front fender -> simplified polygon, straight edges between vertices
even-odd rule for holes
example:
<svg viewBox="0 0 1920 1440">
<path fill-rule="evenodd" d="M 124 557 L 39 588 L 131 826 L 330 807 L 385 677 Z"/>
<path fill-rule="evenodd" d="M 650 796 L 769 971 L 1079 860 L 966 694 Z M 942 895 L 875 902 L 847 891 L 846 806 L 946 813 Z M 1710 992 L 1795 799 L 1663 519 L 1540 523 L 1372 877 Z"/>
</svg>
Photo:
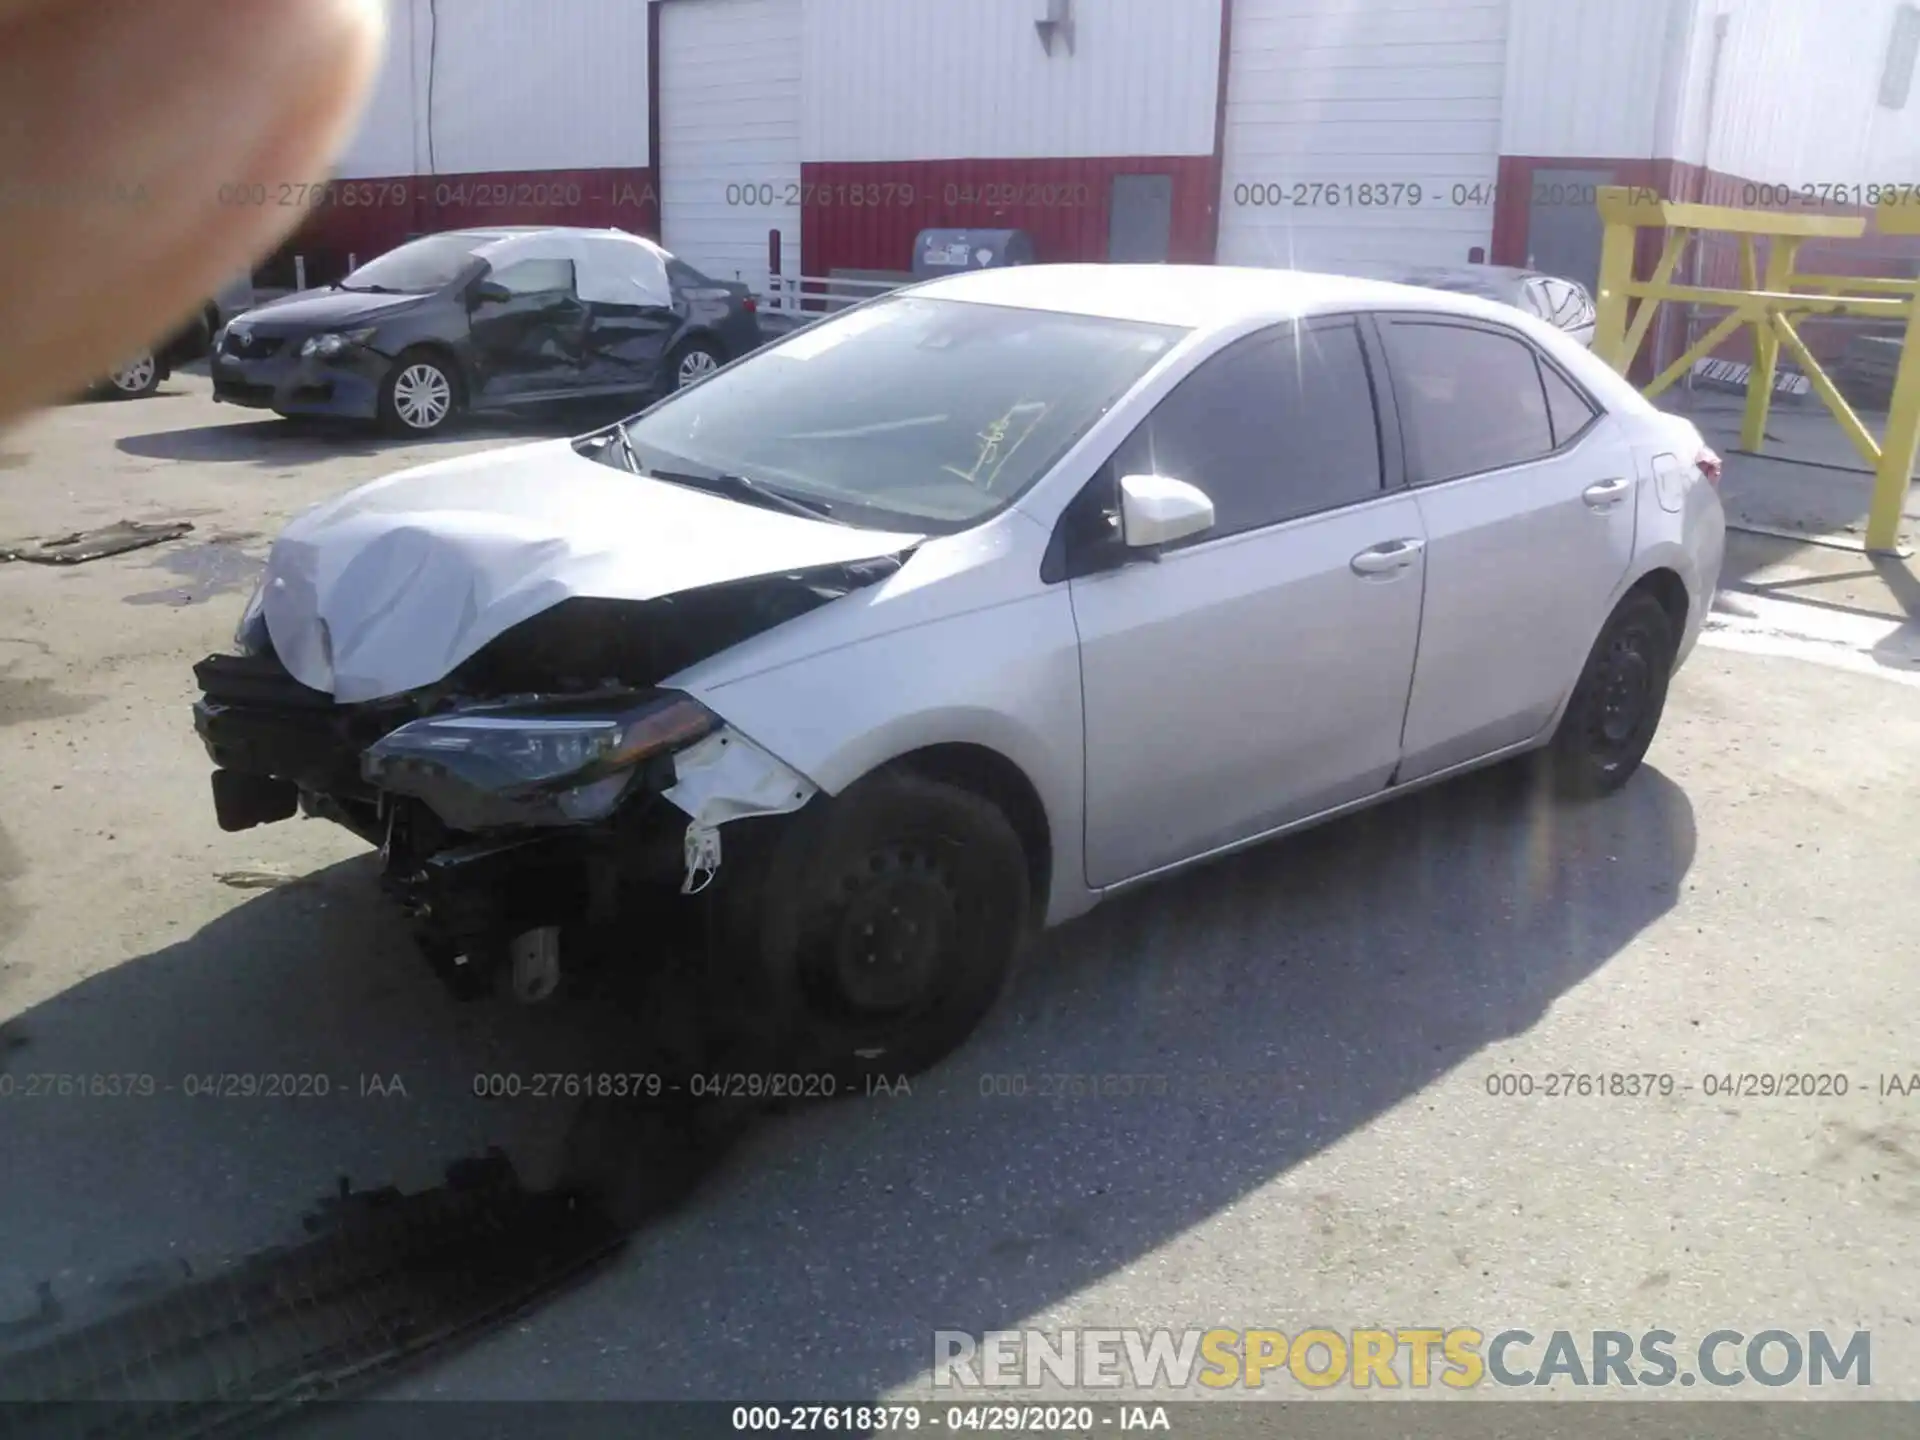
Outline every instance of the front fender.
<svg viewBox="0 0 1920 1440">
<path fill-rule="evenodd" d="M 1023 771 L 1040 799 L 1052 839 L 1052 889 L 1046 909 L 1049 924 L 1086 910 L 1093 898 L 1085 886 L 1082 852 L 1083 734 L 1077 633 L 1064 586 L 1027 598 L 868 638 L 729 681 L 682 686 L 728 723 L 831 795 L 883 764 L 932 745 L 963 743 L 991 749 Z"/>
<path fill-rule="evenodd" d="M 369 355 L 379 357 L 382 373 L 404 352 L 418 345 L 435 349 L 449 358 L 468 394 L 472 395 L 482 377 L 479 372 L 478 355 L 463 317 L 450 318 L 437 309 L 417 313 L 410 311 L 377 322 L 372 345 L 366 347 Z"/>
</svg>

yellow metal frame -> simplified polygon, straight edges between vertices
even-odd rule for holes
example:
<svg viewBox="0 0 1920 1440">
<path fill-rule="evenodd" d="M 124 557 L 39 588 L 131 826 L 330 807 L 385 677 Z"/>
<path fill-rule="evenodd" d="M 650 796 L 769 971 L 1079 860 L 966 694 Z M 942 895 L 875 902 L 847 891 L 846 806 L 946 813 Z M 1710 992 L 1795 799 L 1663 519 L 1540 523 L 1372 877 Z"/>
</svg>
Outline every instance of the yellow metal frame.
<svg viewBox="0 0 1920 1440">
<path fill-rule="evenodd" d="M 1873 553 L 1898 553 L 1900 524 L 1920 439 L 1920 280 L 1802 275 L 1794 271 L 1800 248 L 1808 239 L 1858 238 L 1867 226 L 1861 217 L 1788 214 L 1665 201 L 1645 188 L 1601 187 L 1597 202 L 1604 225 L 1593 350 L 1624 376 L 1644 342 L 1660 304 L 1667 301 L 1726 308 L 1729 313 L 1645 387 L 1650 399 L 1671 386 L 1742 324 L 1753 328 L 1753 353 L 1741 435 L 1742 449 L 1761 452 L 1781 349 L 1787 350 L 1875 475 L 1864 548 Z M 1845 314 L 1904 321 L 1906 340 L 1894 383 L 1885 436 L 1877 443 L 1803 342 L 1794 325 L 1795 317 Z M 1739 236 L 1742 289 L 1678 285 L 1671 279 L 1689 242 L 1706 230 Z M 1637 234 L 1653 227 L 1666 232 L 1660 258 L 1649 281 L 1632 278 Z M 1920 234 L 1920 205 L 1888 204 L 1878 210 L 1878 229 L 1882 234 Z M 1758 262 L 1757 240 L 1769 241 L 1764 267 Z"/>
</svg>

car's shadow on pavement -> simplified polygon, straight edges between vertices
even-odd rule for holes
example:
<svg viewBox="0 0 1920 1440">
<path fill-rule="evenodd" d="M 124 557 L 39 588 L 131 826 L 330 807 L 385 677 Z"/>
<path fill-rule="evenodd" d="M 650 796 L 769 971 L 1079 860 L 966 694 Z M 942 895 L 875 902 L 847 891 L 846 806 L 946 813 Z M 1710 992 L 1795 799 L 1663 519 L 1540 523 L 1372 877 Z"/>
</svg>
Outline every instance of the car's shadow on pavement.
<svg viewBox="0 0 1920 1440">
<path fill-rule="evenodd" d="M 1680 788 L 1649 767 L 1615 798 L 1585 806 L 1553 805 L 1505 769 L 1471 777 L 1113 901 L 1045 941 L 980 1035 L 907 1093 L 830 1104 L 763 1119 L 721 1157 L 689 1204 L 645 1229 L 607 1274 L 399 1389 L 480 1398 L 858 1398 L 909 1382 L 930 1363 L 934 1330 L 1012 1327 L 1148 1256 L 1475 1058 L 1524 1029 L 1676 905 L 1695 853 L 1694 812 Z M 1 1278 L 17 1312 L 49 1278 L 69 1323 L 125 1303 L 125 1292 L 297 1234 L 297 1216 L 346 1172 L 359 1184 L 432 1185 L 447 1161 L 501 1143 L 537 1178 L 573 1108 L 563 1101 L 477 1099 L 475 1076 L 614 1068 L 645 1046 L 606 1011 L 457 1004 L 444 997 L 373 894 L 371 856 L 263 893 L 182 942 L 100 973 L 22 1016 L 0 1043 L 17 1094 L 0 1111 L 9 1180 L 0 1190 Z M 1324 1221 L 1305 1268 L 1395 1244 L 1379 1218 L 1329 1194 L 1301 1197 Z M 21 1077 L 35 1073 L 152 1076 L 157 1093 L 143 1098 L 18 1098 Z M 321 1096 L 225 1098 L 226 1076 L 278 1075 Z M 1461 1216 L 1462 1234 L 1483 1238 L 1487 1216 Z"/>
<path fill-rule="evenodd" d="M 426 436 L 392 436 L 371 422 L 323 417 L 281 417 L 242 410 L 249 418 L 222 423 L 153 431 L 123 437 L 115 443 L 121 452 L 142 458 L 217 464 L 251 463 L 280 469 L 334 458 L 375 456 L 394 451 L 432 449 L 453 444 L 504 443 L 578 435 L 640 409 L 638 401 L 609 405 L 604 402 L 565 402 L 517 412 L 454 417 L 442 430 Z"/>
</svg>

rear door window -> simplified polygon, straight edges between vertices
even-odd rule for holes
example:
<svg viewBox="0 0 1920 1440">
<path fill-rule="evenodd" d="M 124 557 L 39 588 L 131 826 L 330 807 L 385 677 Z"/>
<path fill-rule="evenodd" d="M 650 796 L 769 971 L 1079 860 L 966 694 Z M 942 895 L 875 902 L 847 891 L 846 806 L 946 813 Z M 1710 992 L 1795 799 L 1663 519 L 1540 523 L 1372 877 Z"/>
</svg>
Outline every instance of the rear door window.
<svg viewBox="0 0 1920 1440">
<path fill-rule="evenodd" d="M 1384 324 L 1397 401 L 1412 439 L 1417 483 L 1436 483 L 1541 459 L 1556 448 L 1545 388 L 1532 349 L 1518 338 L 1493 329 L 1454 323 L 1396 320 Z"/>
</svg>

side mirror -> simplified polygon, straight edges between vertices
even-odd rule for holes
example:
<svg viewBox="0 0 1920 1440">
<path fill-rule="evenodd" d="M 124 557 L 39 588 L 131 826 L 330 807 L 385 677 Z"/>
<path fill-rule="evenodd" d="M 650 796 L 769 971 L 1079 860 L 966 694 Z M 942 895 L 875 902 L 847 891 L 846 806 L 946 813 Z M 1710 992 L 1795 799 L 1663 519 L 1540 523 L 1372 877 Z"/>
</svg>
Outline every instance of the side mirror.
<svg viewBox="0 0 1920 1440">
<path fill-rule="evenodd" d="M 1203 491 L 1184 481 L 1160 475 L 1129 475 L 1120 480 L 1122 533 L 1124 545 L 1136 549 L 1164 545 L 1210 529 L 1215 523 L 1214 505 Z"/>
<path fill-rule="evenodd" d="M 473 302 L 477 304 L 488 303 L 504 303 L 512 299 L 512 292 L 498 282 L 483 280 L 476 283 L 471 293 Z"/>
</svg>

